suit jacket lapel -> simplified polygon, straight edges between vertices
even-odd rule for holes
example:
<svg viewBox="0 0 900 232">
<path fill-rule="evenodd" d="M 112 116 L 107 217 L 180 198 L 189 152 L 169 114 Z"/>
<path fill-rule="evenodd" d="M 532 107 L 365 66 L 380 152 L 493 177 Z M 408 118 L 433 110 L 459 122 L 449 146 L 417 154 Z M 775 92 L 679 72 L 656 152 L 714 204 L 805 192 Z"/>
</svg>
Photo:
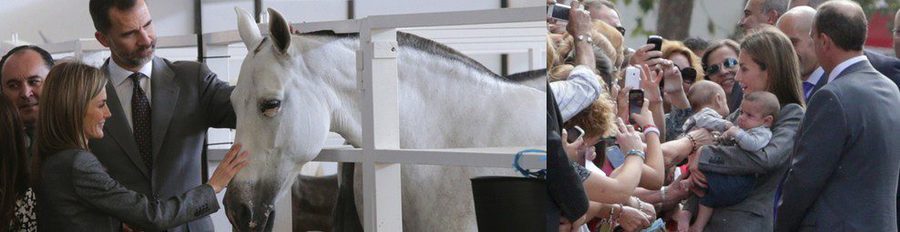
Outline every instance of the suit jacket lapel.
<svg viewBox="0 0 900 232">
<path fill-rule="evenodd" d="M 152 136 L 152 155 L 155 164 L 158 159 L 161 148 L 175 108 L 177 104 L 179 89 L 175 82 L 175 73 L 169 67 L 165 61 L 160 58 L 153 58 L 153 68 L 151 80 L 152 82 L 151 88 L 152 93 L 151 112 Z"/>
<path fill-rule="evenodd" d="M 126 154 L 140 171 L 144 175 L 149 179 L 150 178 L 149 171 L 146 164 L 140 156 L 135 139 L 131 131 L 129 124 L 113 83 L 109 81 L 106 86 L 107 96 L 107 103 L 112 115 L 107 121 L 104 130 L 105 136 L 110 137 L 123 148 Z M 101 68 L 106 75 L 109 76 L 108 61 L 107 59 L 107 63 Z"/>
<path fill-rule="evenodd" d="M 812 95 L 827 84 L 828 83 L 828 79 L 829 73 L 825 72 L 824 71 L 822 75 L 811 91 L 808 99 L 810 100 L 812 99 Z"/>
</svg>

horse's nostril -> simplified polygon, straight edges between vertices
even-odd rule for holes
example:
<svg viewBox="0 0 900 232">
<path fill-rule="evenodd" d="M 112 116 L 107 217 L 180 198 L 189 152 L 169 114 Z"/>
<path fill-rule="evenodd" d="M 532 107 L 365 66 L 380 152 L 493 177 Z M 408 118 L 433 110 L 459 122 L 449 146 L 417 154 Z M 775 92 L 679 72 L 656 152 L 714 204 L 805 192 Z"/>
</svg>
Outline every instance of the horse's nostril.
<svg viewBox="0 0 900 232">
<path fill-rule="evenodd" d="M 260 231 L 264 231 L 269 232 L 273 230 L 274 228 L 275 215 L 275 211 L 274 210 L 270 210 L 267 214 L 262 220 L 263 220 L 264 226 Z"/>
</svg>

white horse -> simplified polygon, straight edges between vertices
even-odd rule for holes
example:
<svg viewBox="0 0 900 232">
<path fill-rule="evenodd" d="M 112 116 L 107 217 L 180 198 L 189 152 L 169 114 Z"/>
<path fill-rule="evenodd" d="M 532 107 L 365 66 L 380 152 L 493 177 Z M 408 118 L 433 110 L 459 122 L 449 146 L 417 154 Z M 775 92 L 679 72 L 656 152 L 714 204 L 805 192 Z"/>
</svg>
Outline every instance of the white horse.
<svg viewBox="0 0 900 232">
<path fill-rule="evenodd" d="M 250 164 L 232 180 L 225 197 L 226 214 L 236 230 L 246 231 L 271 230 L 273 221 L 273 203 L 286 193 L 303 164 L 314 159 L 324 146 L 328 132 L 333 131 L 341 135 L 352 145 L 358 147 L 361 143 L 360 92 L 357 87 L 356 58 L 359 42 L 357 34 L 339 35 L 331 33 L 291 34 L 288 24 L 278 12 L 270 9 L 270 34 L 264 38 L 248 12 L 237 8 L 240 35 L 249 52 L 241 67 L 239 79 L 231 98 L 237 117 L 236 141 L 252 153 Z M 401 148 L 436 148 L 519 146 L 545 145 L 546 93 L 495 74 L 473 60 L 441 44 L 406 33 L 398 33 L 399 50 L 398 57 Z M 402 172 L 404 229 L 410 231 L 475 231 L 476 227 L 469 178 L 484 175 L 514 175 L 512 169 L 466 168 L 417 165 L 403 165 Z"/>
</svg>

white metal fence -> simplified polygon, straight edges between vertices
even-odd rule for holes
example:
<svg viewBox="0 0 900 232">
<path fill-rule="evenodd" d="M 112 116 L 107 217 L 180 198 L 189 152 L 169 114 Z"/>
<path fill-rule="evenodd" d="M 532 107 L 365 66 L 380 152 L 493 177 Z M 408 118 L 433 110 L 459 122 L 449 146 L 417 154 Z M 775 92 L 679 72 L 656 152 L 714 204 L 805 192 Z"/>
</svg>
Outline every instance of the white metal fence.
<svg viewBox="0 0 900 232">
<path fill-rule="evenodd" d="M 407 31 L 445 44 L 467 54 L 528 53 L 528 69 L 545 68 L 545 7 L 528 7 L 503 9 L 454 12 L 371 16 L 361 19 L 338 21 L 292 24 L 294 28 L 304 32 L 331 30 L 337 33 L 359 33 L 360 49 L 357 53 L 358 85 L 361 91 L 363 138 L 362 148 L 325 148 L 315 160 L 329 162 L 353 162 L 362 165 L 363 187 L 363 226 L 366 231 L 402 231 L 400 164 L 406 164 L 511 168 L 516 152 L 530 148 L 545 149 L 543 144 L 525 147 L 448 149 L 399 149 L 399 122 L 397 52 L 396 30 Z M 235 84 L 240 62 L 246 53 L 236 30 L 203 34 L 203 48 L 207 65 L 222 77 Z M 94 39 L 78 39 L 65 42 L 41 45 L 57 58 L 72 56 L 99 67 L 109 52 Z M 158 37 L 157 55 L 175 60 L 196 60 L 197 35 Z M 544 154 L 525 154 L 519 163 L 525 168 L 545 168 Z M 275 224 L 290 227 L 290 203 L 279 203 L 282 207 Z M 210 148 L 210 160 L 220 160 L 227 148 L 220 146 Z M 228 142 L 233 139 L 233 133 L 219 130 L 210 134 Z M 263 32 L 267 32 L 267 25 L 262 24 Z M 167 50 L 176 57 L 166 56 Z"/>
</svg>

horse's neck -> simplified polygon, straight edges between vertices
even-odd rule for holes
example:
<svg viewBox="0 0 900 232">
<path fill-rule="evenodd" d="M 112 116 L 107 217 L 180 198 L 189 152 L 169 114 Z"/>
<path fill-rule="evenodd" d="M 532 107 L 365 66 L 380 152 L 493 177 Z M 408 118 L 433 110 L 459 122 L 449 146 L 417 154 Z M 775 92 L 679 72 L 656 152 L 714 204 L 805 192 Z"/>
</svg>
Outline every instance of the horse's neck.
<svg viewBox="0 0 900 232">
<path fill-rule="evenodd" d="M 476 128 L 484 122 L 524 121 L 510 118 L 511 109 L 534 108 L 543 108 L 540 92 L 528 87 L 501 81 L 489 73 L 456 61 L 414 48 L 401 45 L 398 55 L 399 95 L 402 146 L 411 148 L 420 146 L 437 147 L 472 146 L 505 144 L 510 145 L 508 140 L 499 141 L 473 141 L 430 145 L 428 141 L 460 141 L 446 137 L 471 137 L 468 133 L 478 133 Z M 298 44 L 308 44 L 304 49 L 305 59 L 311 70 L 321 72 L 310 76 L 323 77 L 326 99 L 331 111 L 331 130 L 341 135 L 352 145 L 358 147 L 362 144 L 361 125 L 360 92 L 357 87 L 356 56 L 355 52 L 358 47 L 358 39 L 330 38 L 330 42 L 314 37 L 317 41 L 312 43 L 302 42 Z M 480 109 L 481 113 L 477 114 L 460 112 L 464 104 L 471 106 L 481 104 L 494 109 Z M 426 131 L 432 130 L 428 136 L 415 138 L 403 135 L 419 129 Z M 471 130 L 454 134 L 452 129 L 444 128 L 462 123 L 462 127 L 471 126 Z M 314 68 L 317 67 L 334 67 L 337 64 L 339 69 Z M 516 99 L 525 95 L 529 97 Z"/>
<path fill-rule="evenodd" d="M 360 101 L 356 73 L 356 51 L 358 47 L 358 40 L 354 37 L 341 37 L 306 35 L 304 36 L 295 36 L 292 44 L 299 44 L 302 62 L 306 65 L 303 69 L 307 72 L 303 75 L 313 79 L 309 81 L 318 83 L 313 91 L 319 91 L 316 95 L 320 97 L 330 110 L 330 130 L 343 136 L 350 144 L 358 147 L 361 143 Z"/>
</svg>

